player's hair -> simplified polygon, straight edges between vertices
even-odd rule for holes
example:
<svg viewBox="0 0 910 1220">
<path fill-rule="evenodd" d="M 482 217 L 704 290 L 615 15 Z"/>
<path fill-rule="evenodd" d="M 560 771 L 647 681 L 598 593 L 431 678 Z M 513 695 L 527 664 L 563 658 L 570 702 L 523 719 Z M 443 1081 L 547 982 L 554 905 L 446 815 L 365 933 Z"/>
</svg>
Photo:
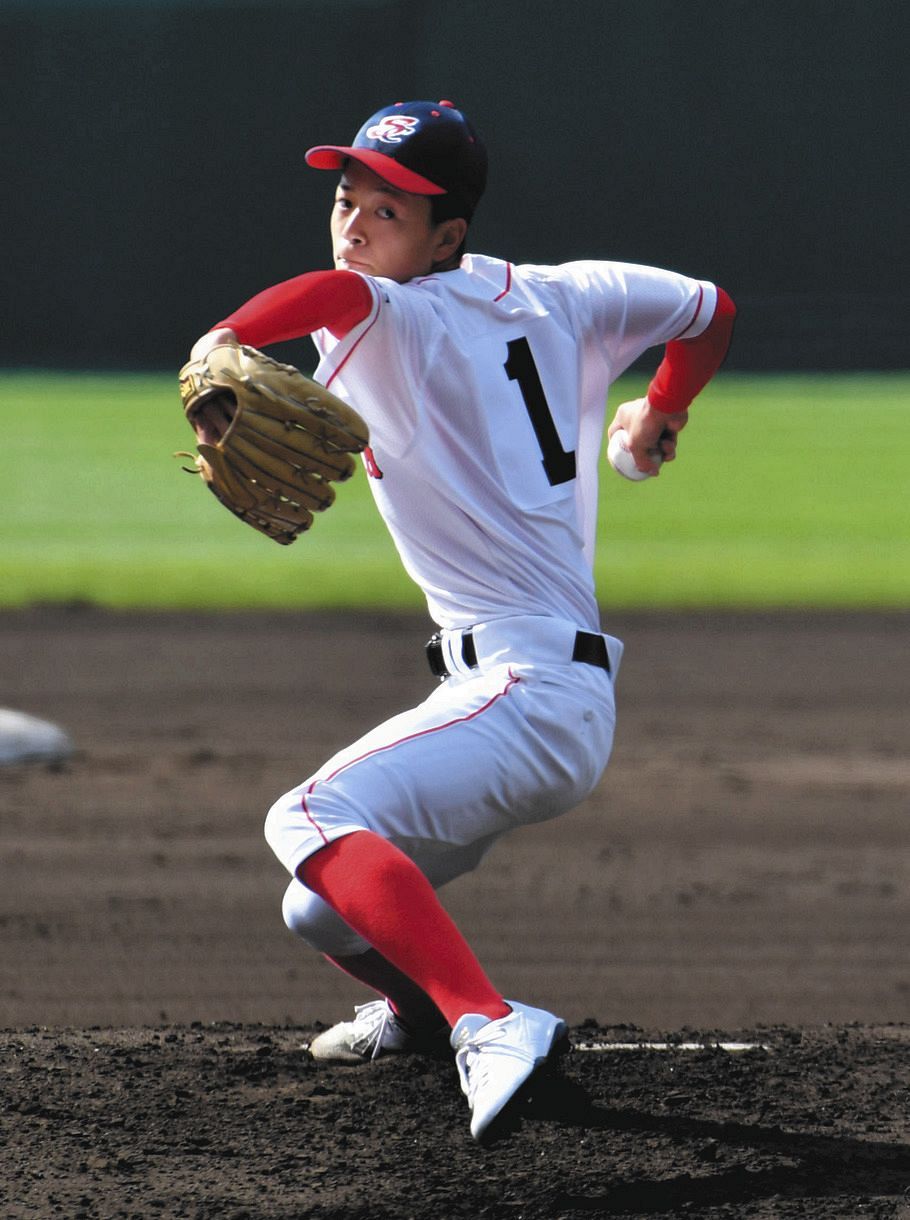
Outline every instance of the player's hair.
<svg viewBox="0 0 910 1220">
<path fill-rule="evenodd" d="M 435 225 L 454 218 L 463 218 L 470 224 L 472 217 L 471 209 L 455 194 L 447 193 L 447 194 L 429 196 L 431 204 L 431 217 Z"/>
<path fill-rule="evenodd" d="M 456 218 L 464 218 L 470 227 L 472 216 L 472 210 L 454 194 L 429 196 L 431 207 L 431 222 L 434 226 Z M 466 251 L 467 243 L 467 231 L 465 237 L 450 261 L 457 265 Z"/>
</svg>

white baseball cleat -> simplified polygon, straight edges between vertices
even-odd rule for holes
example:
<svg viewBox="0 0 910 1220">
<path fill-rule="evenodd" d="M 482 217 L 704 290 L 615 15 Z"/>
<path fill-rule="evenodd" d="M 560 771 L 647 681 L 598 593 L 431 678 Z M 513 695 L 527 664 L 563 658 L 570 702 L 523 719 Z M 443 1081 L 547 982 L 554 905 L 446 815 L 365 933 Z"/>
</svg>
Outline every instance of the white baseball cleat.
<svg viewBox="0 0 910 1220">
<path fill-rule="evenodd" d="M 455 1025 L 451 1037 L 461 1084 L 472 1112 L 471 1133 L 478 1140 L 488 1133 L 492 1123 L 503 1114 L 510 1102 L 523 1094 L 523 1087 L 540 1068 L 567 1045 L 568 1027 L 564 1021 L 548 1012 L 507 1000 L 513 1011 L 502 1018 L 492 1020 L 479 1014 L 466 1014 Z"/>
<path fill-rule="evenodd" d="M 358 1064 L 372 1061 L 382 1055 L 426 1051 L 431 1050 L 438 1037 L 413 1030 L 394 1013 L 387 1001 L 382 999 L 355 1006 L 355 1020 L 337 1024 L 316 1037 L 309 1046 L 311 1056 L 319 1061 L 346 1064 Z"/>
</svg>

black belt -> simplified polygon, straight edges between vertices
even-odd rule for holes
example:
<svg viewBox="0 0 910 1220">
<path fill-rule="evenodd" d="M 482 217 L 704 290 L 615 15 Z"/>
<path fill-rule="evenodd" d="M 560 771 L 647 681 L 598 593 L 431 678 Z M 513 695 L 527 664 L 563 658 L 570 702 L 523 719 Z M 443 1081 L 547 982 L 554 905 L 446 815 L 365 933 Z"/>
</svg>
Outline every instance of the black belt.
<svg viewBox="0 0 910 1220">
<path fill-rule="evenodd" d="M 610 673 L 609 657 L 603 636 L 583 631 L 577 631 L 571 661 L 592 665 L 603 669 Z M 444 660 L 441 633 L 435 633 L 426 644 L 426 651 L 430 669 L 435 676 L 442 677 L 449 676 L 450 672 Z M 478 667 L 478 663 L 473 636 L 473 629 L 468 629 L 463 632 L 461 642 L 461 651 L 462 659 L 466 667 L 473 669 Z"/>
</svg>

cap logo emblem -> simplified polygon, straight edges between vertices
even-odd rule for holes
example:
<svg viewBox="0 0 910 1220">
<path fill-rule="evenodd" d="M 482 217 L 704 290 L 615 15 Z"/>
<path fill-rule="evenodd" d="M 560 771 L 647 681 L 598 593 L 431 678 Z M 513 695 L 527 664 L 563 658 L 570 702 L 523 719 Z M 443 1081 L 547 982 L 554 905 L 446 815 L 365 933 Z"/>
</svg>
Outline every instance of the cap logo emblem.
<svg viewBox="0 0 910 1220">
<path fill-rule="evenodd" d="M 373 125 L 366 132 L 367 138 L 385 143 L 398 144 L 406 137 L 412 134 L 420 121 L 414 117 L 403 115 L 390 115 L 382 118 L 379 123 Z"/>
</svg>

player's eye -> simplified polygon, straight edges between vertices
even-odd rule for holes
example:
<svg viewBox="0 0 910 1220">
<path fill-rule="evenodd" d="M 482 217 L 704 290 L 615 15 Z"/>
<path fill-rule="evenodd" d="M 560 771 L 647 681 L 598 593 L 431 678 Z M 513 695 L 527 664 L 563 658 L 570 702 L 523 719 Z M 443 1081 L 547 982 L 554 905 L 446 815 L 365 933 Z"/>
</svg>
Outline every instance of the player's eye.
<svg viewBox="0 0 910 1220">
<path fill-rule="evenodd" d="M 396 215 L 394 209 L 388 206 L 382 206 L 377 209 L 377 215 L 384 219 L 394 219 Z"/>
</svg>

